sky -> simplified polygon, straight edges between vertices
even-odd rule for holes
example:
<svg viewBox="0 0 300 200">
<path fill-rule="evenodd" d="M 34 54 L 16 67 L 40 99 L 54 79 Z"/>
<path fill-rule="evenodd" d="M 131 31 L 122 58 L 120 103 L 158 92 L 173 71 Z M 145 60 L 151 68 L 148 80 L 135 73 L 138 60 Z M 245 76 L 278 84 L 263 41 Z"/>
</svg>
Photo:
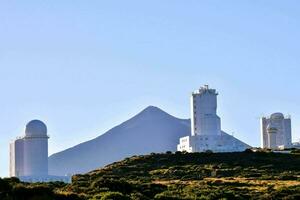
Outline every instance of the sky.
<svg viewBox="0 0 300 200">
<path fill-rule="evenodd" d="M 128 119 L 150 105 L 154 105 L 179 118 L 189 118 L 190 112 L 189 98 L 192 92 L 204 84 L 208 84 L 219 92 L 218 101 L 218 113 L 222 120 L 222 129 L 253 146 L 260 146 L 260 130 L 259 117 L 276 112 L 281 112 L 292 117 L 293 141 L 300 139 L 300 78 L 300 39 L 300 2 L 296 0 L 208 0 L 128 0 L 90 1 L 68 0 L 46 0 L 42 1 L 34 0 L 0 0 L 0 131 L 0 176 L 8 176 L 9 158 L 9 141 L 23 134 L 26 123 L 33 119 L 40 119 L 47 124 L 50 137 L 49 144 L 49 154 L 55 153 L 96 137 L 118 124 Z"/>
</svg>

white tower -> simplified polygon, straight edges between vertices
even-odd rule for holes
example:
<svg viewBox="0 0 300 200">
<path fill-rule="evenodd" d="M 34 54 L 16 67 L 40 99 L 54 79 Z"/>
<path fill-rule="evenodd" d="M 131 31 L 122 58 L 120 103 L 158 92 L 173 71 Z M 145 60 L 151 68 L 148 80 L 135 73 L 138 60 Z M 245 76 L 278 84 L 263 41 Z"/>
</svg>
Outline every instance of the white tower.
<svg viewBox="0 0 300 200">
<path fill-rule="evenodd" d="M 268 146 L 267 144 L 268 148 L 273 149 L 275 149 L 277 147 L 276 144 L 276 138 L 278 131 L 278 130 L 274 125 L 273 127 L 270 123 L 268 127 L 267 126 L 267 130 Z"/>
<path fill-rule="evenodd" d="M 47 176 L 48 174 L 48 141 L 47 128 L 45 124 L 41 121 L 37 120 L 34 120 L 29 122 L 26 126 L 25 133 L 25 137 L 23 138 L 24 142 L 24 176 Z"/>
<path fill-rule="evenodd" d="M 192 136 L 199 135 L 221 135 L 221 126 L 220 119 L 217 115 L 217 96 L 218 94 L 215 89 L 209 89 L 208 85 L 204 85 L 206 86 L 202 87 L 198 90 L 192 93 L 191 100 L 191 122 Z"/>
<path fill-rule="evenodd" d="M 179 143 L 177 146 L 177 151 L 196 152 L 203 152 L 207 151 L 220 152 L 234 152 L 243 151 L 248 148 L 250 148 L 250 146 L 241 141 L 226 133 L 221 130 L 221 121 L 217 113 L 217 96 L 218 94 L 215 89 L 211 89 L 207 86 L 209 85 L 205 85 L 198 90 L 192 93 L 191 102 L 191 136 L 187 136 L 180 138 Z"/>
<path fill-rule="evenodd" d="M 292 144 L 291 139 L 291 120 L 288 116 L 286 119 L 282 113 L 275 113 L 268 117 L 263 117 L 261 120 L 261 147 L 264 148 L 276 149 L 281 148 L 290 148 Z"/>
</svg>

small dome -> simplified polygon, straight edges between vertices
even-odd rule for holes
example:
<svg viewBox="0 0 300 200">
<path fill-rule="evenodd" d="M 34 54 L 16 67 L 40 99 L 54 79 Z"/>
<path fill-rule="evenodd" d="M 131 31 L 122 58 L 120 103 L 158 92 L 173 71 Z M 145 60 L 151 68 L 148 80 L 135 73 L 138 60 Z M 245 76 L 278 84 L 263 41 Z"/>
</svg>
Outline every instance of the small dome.
<svg viewBox="0 0 300 200">
<path fill-rule="evenodd" d="M 271 119 L 279 119 L 277 120 L 281 119 L 284 119 L 284 115 L 281 113 L 275 113 L 271 115 Z"/>
<path fill-rule="evenodd" d="M 29 122 L 26 126 L 25 131 L 25 135 L 28 136 L 46 136 L 47 134 L 47 126 L 42 121 L 38 120 L 33 120 Z"/>
</svg>

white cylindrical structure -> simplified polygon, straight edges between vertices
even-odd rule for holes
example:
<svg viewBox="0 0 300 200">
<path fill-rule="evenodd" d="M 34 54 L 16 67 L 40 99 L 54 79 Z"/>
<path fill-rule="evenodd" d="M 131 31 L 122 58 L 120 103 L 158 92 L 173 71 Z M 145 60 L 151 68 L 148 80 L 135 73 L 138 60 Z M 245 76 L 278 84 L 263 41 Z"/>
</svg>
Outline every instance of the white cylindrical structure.
<svg viewBox="0 0 300 200">
<path fill-rule="evenodd" d="M 29 122 L 26 126 L 24 141 L 24 175 L 27 176 L 47 176 L 48 174 L 48 141 L 47 128 L 45 124 L 41 121 L 37 120 L 34 120 Z"/>
<path fill-rule="evenodd" d="M 276 140 L 278 129 L 275 127 L 270 125 L 267 129 L 268 137 L 268 142 L 269 140 L 268 147 L 270 149 L 276 149 L 277 145 Z"/>
<path fill-rule="evenodd" d="M 217 115 L 217 97 L 218 93 L 213 89 L 209 89 L 207 85 L 206 85 L 193 93 L 191 99 L 191 119 L 192 135 L 220 135 L 221 133 L 221 124 L 220 119 Z"/>
</svg>

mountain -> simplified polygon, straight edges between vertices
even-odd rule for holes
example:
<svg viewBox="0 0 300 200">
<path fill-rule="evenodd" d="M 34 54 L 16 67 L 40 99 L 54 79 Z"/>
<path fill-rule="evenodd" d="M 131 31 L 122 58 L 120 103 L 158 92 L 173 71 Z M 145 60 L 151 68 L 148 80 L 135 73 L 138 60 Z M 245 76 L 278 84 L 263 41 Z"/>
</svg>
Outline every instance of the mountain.
<svg viewBox="0 0 300 200">
<path fill-rule="evenodd" d="M 54 154 L 49 157 L 49 174 L 59 175 L 83 173 L 102 167 L 113 162 L 118 161 L 130 156 L 148 154 L 152 152 L 157 152 L 176 151 L 177 146 L 180 137 L 186 136 L 190 134 L 190 120 L 184 119 L 179 119 L 172 116 L 158 108 L 153 106 L 150 106 L 129 120 L 113 128 L 105 133 L 94 139 L 80 144 L 58 153 Z"/>
</svg>

